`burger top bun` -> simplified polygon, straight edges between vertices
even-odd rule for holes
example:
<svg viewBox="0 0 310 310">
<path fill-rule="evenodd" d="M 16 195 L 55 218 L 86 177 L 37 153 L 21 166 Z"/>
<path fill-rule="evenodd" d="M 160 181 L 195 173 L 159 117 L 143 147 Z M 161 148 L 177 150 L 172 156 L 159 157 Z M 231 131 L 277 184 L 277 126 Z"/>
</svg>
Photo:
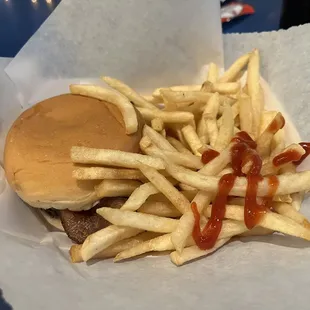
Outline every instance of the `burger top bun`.
<svg viewBox="0 0 310 310">
<path fill-rule="evenodd" d="M 14 123 L 7 136 L 4 154 L 4 166 L 7 179 L 10 185 L 23 200 L 30 205 L 37 208 L 45 208 L 68 209 L 76 211 L 90 208 L 95 200 L 99 200 L 94 193 L 94 186 L 99 181 L 76 181 L 72 176 L 74 166 L 70 159 L 70 150 L 72 146 L 80 146 L 120 150 L 130 152 L 139 152 L 139 142 L 141 138 L 143 121 L 138 113 L 139 128 L 137 132 L 131 135 L 126 135 L 122 115 L 116 106 L 99 100 L 77 95 L 65 94 L 48 99 L 39 103 L 22 113 Z"/>
</svg>

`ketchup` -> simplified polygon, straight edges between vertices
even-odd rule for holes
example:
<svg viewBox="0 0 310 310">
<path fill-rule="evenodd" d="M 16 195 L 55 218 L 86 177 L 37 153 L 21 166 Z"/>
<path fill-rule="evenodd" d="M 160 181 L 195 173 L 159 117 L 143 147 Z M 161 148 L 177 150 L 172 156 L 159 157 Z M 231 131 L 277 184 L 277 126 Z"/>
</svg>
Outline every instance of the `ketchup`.
<svg viewBox="0 0 310 310">
<path fill-rule="evenodd" d="M 288 163 L 293 161 L 295 163 L 300 160 L 301 160 L 302 157 L 301 157 L 299 152 L 295 150 L 288 150 L 280 154 L 275 157 L 274 158 L 272 162 L 275 167 L 277 167 Z M 305 154 L 302 156 L 306 155 L 305 157 L 309 156 Z M 310 149 L 309 147 L 309 151 L 310 153 Z"/>
<path fill-rule="evenodd" d="M 307 157 L 310 153 L 310 143 L 304 142 L 302 142 L 298 144 L 301 146 L 302 146 L 305 151 L 305 155 L 304 153 L 301 158 L 293 163 L 297 166 L 301 164 Z"/>
<path fill-rule="evenodd" d="M 200 229 L 200 215 L 197 209 L 197 205 L 194 201 L 191 206 L 194 216 L 195 222 L 192 235 L 195 242 L 200 249 L 205 250 L 212 248 L 215 244 L 221 231 L 222 226 L 222 222 L 224 218 L 225 214 L 227 201 L 229 193 L 233 186 L 236 176 L 232 174 L 227 174 L 222 176 L 219 182 L 219 188 L 218 193 L 213 203 L 212 211 L 211 212 L 211 217 L 202 232 Z"/>
<path fill-rule="evenodd" d="M 258 224 L 265 213 L 270 211 L 270 205 L 273 197 L 276 192 L 279 183 L 276 176 L 272 176 L 268 178 L 268 194 L 258 202 L 257 197 L 258 184 L 264 179 L 260 174 L 262 166 L 262 160 L 256 151 L 257 143 L 245 132 L 240 132 L 232 139 L 231 156 L 233 174 L 227 174 L 221 177 L 219 183 L 218 192 L 212 206 L 211 217 L 202 231 L 200 228 L 200 215 L 197 209 L 196 203 L 192 203 L 191 207 L 194 215 L 195 221 L 194 227 L 192 235 L 198 247 L 204 250 L 212 248 L 215 244 L 221 231 L 222 226 L 222 222 L 225 216 L 226 206 L 229 194 L 234 185 L 235 180 L 237 176 L 246 176 L 247 180 L 247 186 L 245 198 L 244 217 L 245 224 L 249 230 Z M 249 165 L 247 174 L 242 173 L 242 169 L 245 165 Z M 284 125 L 284 119 L 280 118 L 280 126 Z M 310 143 L 309 146 L 309 153 L 310 151 Z M 272 127 L 274 123 L 269 126 Z"/>
<path fill-rule="evenodd" d="M 209 150 L 204 151 L 201 157 L 201 160 L 203 164 L 207 164 L 219 155 L 219 152 L 216 151 L 212 149 L 207 149 Z"/>
</svg>

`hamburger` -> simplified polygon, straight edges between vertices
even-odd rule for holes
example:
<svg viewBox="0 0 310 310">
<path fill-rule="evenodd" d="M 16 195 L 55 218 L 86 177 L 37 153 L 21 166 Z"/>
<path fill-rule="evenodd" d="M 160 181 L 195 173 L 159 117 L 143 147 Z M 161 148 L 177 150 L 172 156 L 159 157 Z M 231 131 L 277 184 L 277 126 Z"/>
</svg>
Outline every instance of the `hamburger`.
<svg viewBox="0 0 310 310">
<path fill-rule="evenodd" d="M 75 167 L 70 158 L 70 150 L 72 146 L 80 146 L 118 150 L 135 153 L 139 153 L 139 142 L 142 136 L 143 121 L 138 112 L 138 131 L 127 136 L 122 115 L 116 106 L 103 101 L 88 97 L 70 94 L 64 94 L 40 102 L 22 113 L 13 124 L 8 133 L 4 153 L 4 168 L 8 182 L 21 199 L 30 206 L 40 211 L 47 222 L 58 229 L 64 230 L 74 242 L 82 243 L 88 235 L 110 224 L 96 213 L 96 208 L 104 206 L 119 207 L 125 202 L 126 198 L 104 198 L 99 202 L 93 188 L 100 182 L 95 180 L 79 181 L 73 178 L 72 174 Z"/>
</svg>

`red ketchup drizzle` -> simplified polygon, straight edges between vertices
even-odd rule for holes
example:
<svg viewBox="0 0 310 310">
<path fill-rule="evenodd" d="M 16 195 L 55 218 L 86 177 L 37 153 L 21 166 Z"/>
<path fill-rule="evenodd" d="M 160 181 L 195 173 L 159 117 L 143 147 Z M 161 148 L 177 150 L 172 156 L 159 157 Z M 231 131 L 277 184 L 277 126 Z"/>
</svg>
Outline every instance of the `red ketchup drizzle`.
<svg viewBox="0 0 310 310">
<path fill-rule="evenodd" d="M 232 174 L 227 174 L 222 176 L 219 182 L 219 188 L 218 193 L 213 203 L 213 205 L 210 218 L 204 229 L 201 232 L 200 227 L 200 215 L 197 209 L 196 203 L 194 201 L 191 205 L 195 220 L 194 228 L 192 235 L 197 245 L 201 249 L 206 250 L 212 248 L 215 244 L 221 231 L 222 225 L 222 221 L 225 215 L 227 201 L 229 193 L 233 186 L 236 177 Z"/>
<path fill-rule="evenodd" d="M 297 166 L 301 164 L 308 156 L 310 153 L 310 143 L 304 142 L 302 142 L 298 144 L 301 146 L 302 146 L 305 151 L 305 155 L 304 153 L 301 158 L 293 163 Z"/>
<path fill-rule="evenodd" d="M 301 157 L 299 152 L 295 150 L 288 150 L 274 157 L 273 161 L 272 161 L 274 166 L 277 167 L 288 163 L 293 161 L 295 163 L 300 160 L 301 160 L 302 157 Z M 309 150 L 310 152 L 310 149 Z"/>
<path fill-rule="evenodd" d="M 216 151 L 212 149 L 207 149 L 209 150 L 204 151 L 201 157 L 201 160 L 203 164 L 207 164 L 219 155 L 219 152 Z"/>
<path fill-rule="evenodd" d="M 276 176 L 272 176 L 268 178 L 268 192 L 265 198 L 261 198 L 258 203 L 257 196 L 258 184 L 263 178 L 260 174 L 262 165 L 262 161 L 256 150 L 256 144 L 246 132 L 240 132 L 232 139 L 231 156 L 233 174 L 226 174 L 220 178 L 218 192 L 212 206 L 211 216 L 203 231 L 200 230 L 200 215 L 197 209 L 196 203 L 192 203 L 191 207 L 195 218 L 195 223 L 192 235 L 198 247 L 204 250 L 212 248 L 215 244 L 221 231 L 222 226 L 222 222 L 224 218 L 229 194 L 234 185 L 236 177 L 245 175 L 242 171 L 242 167 L 249 164 L 246 176 L 248 184 L 246 189 L 244 215 L 245 224 L 249 230 L 257 225 L 261 219 L 262 215 L 270 210 L 270 204 L 279 184 L 278 180 Z M 310 152 L 310 144 L 309 149 Z"/>
</svg>

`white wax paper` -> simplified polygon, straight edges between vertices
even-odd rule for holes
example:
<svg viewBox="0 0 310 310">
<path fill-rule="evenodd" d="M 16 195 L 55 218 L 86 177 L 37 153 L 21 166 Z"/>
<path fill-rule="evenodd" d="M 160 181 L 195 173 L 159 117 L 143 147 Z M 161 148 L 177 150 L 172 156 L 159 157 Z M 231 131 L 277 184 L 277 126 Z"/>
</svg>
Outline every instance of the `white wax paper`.
<svg viewBox="0 0 310 310">
<path fill-rule="evenodd" d="M 145 257 L 136 261 L 114 264 L 110 260 L 88 265 L 84 264 L 72 265 L 67 260 L 68 239 L 61 233 L 50 233 L 35 215 L 7 187 L 0 197 L 0 285 L 7 299 L 15 309 L 211 309 L 308 309 L 309 264 L 310 250 L 308 242 L 294 238 L 280 235 L 246 238 L 228 244 L 211 256 L 178 268 L 171 264 L 168 256 Z M 17 86 L 19 95 L 19 101 L 10 100 L 17 95 L 15 91 L 9 92 L 5 101 L 1 93 L 1 113 L 8 102 L 14 111 L 9 113 L 8 118 L 18 115 L 20 101 L 24 108 L 40 99 L 64 92 L 72 77 L 76 81 L 89 81 L 101 74 L 107 74 L 124 80 L 135 87 L 147 88 L 154 86 L 194 82 L 198 79 L 204 64 L 211 60 L 221 63 L 220 36 L 219 23 L 215 21 L 218 15 L 217 1 L 77 1 L 63 0 L 55 12 L 9 66 L 6 71 Z M 287 111 L 305 140 L 310 129 L 306 121 L 310 111 L 306 103 L 310 98 L 307 69 L 310 49 L 308 41 L 299 39 L 306 38 L 310 27 L 304 26 L 287 32 L 231 36 L 225 36 L 226 63 L 255 47 L 260 47 L 263 60 L 263 76 L 272 87 L 283 106 L 279 108 L 277 100 L 268 91 L 268 106 Z M 0 80 L 3 89 L 12 84 L 3 75 Z M 286 133 L 298 139 L 296 132 L 291 127 Z M 111 37 L 111 24 L 119 30 Z M 115 16 L 125 20 L 125 24 L 119 25 Z M 150 24 L 156 31 L 146 32 Z M 4 111 L 0 119 L 5 120 L 7 116 Z M 275 47 L 274 41 L 284 43 Z M 214 20 L 214 27 L 207 27 Z M 304 203 L 305 212 L 309 202 Z M 297 109 L 292 108 L 292 99 Z M 138 12 L 132 9 L 134 4 Z M 204 60 L 201 53 L 204 49 Z"/>
</svg>

